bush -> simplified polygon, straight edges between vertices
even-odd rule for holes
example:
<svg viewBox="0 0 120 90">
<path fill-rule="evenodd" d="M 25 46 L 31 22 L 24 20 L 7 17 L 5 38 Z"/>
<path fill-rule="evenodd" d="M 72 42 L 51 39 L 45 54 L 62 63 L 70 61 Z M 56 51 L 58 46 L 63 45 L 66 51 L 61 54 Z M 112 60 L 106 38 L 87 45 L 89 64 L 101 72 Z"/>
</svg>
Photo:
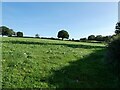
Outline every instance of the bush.
<svg viewBox="0 0 120 90">
<path fill-rule="evenodd" d="M 107 48 L 107 63 L 109 63 L 109 64 L 114 70 L 115 75 L 119 76 L 118 75 L 118 74 L 120 71 L 120 64 L 119 66 L 120 60 L 120 35 L 116 35 L 118 36 L 114 36 L 112 40 L 109 44 Z"/>
</svg>

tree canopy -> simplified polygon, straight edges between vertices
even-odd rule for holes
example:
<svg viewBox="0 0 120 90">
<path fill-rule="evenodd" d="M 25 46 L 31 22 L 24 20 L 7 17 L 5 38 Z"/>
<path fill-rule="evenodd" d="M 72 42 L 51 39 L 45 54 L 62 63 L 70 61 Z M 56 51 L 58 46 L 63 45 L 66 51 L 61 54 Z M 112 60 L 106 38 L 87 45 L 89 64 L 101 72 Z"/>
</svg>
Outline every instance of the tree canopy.
<svg viewBox="0 0 120 90">
<path fill-rule="evenodd" d="M 61 38 L 62 38 L 62 40 L 65 38 L 67 38 L 68 40 L 69 36 L 69 35 L 67 31 L 63 30 L 62 30 L 58 32 L 58 36 L 56 37 Z"/>
<path fill-rule="evenodd" d="M 13 29 L 9 29 L 9 28 L 5 26 L 1 26 L 0 29 L 0 35 L 5 36 L 10 36 L 15 35 L 15 31 L 14 33 Z"/>
<path fill-rule="evenodd" d="M 101 35 L 97 35 L 96 37 L 96 41 L 103 41 L 103 36 Z"/>
<path fill-rule="evenodd" d="M 95 35 L 90 35 L 89 37 L 88 35 L 88 40 L 95 40 Z"/>
<path fill-rule="evenodd" d="M 23 32 L 17 32 L 17 37 L 23 37 Z"/>
<path fill-rule="evenodd" d="M 115 32 L 116 34 L 120 34 L 120 21 L 118 22 L 117 23 L 115 29 L 116 29 Z"/>
<path fill-rule="evenodd" d="M 39 34 L 35 34 L 35 37 L 38 38 L 41 36 Z"/>
</svg>

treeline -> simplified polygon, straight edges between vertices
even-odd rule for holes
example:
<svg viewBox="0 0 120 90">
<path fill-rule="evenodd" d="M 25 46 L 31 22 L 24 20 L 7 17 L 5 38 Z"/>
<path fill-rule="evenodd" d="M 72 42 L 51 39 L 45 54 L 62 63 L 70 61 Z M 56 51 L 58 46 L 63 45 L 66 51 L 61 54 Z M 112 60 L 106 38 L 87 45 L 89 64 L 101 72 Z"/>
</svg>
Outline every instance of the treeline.
<svg viewBox="0 0 120 90">
<path fill-rule="evenodd" d="M 117 36 L 115 35 L 120 33 L 119 27 L 120 29 L 119 24 L 120 26 L 120 22 L 118 22 L 115 27 L 116 31 L 115 29 L 115 34 L 110 36 L 106 36 L 98 35 L 94 36 L 96 35 L 91 35 L 86 38 L 81 38 L 78 40 L 73 39 L 75 38 L 69 39 L 69 33 L 65 30 L 61 30 L 59 31 L 57 37 L 59 38 L 55 38 L 51 37 L 52 38 L 44 37 L 40 37 L 40 35 L 39 34 L 35 34 L 35 37 L 23 36 L 23 32 L 16 32 L 12 29 L 9 28 L 5 26 L 1 26 L 0 29 L 0 35 L 4 36 L 13 37 L 17 37 L 32 38 L 38 38 L 45 39 L 58 40 L 62 39 L 63 40 L 66 38 L 67 41 L 70 41 L 81 42 L 79 41 L 84 42 L 110 42 L 111 39 L 115 36 Z"/>
<path fill-rule="evenodd" d="M 92 35 L 88 36 L 88 38 L 80 38 L 80 41 L 84 41 L 85 42 L 89 41 L 92 42 L 96 41 L 101 42 L 105 41 L 106 42 L 110 42 L 108 41 L 112 38 L 112 34 L 111 36 L 106 36 L 98 35 L 94 36 L 96 35 Z"/>
<path fill-rule="evenodd" d="M 5 26 L 1 26 L 0 29 L 0 35 L 4 36 L 13 37 L 11 36 L 18 37 L 23 37 L 23 32 L 18 31 L 20 32 L 15 32 L 14 30 L 9 28 Z"/>
<path fill-rule="evenodd" d="M 90 42 L 95 41 L 107 41 L 113 36 L 108 36 L 96 35 L 98 36 L 92 35 L 88 36 L 88 38 L 80 38 L 80 40 L 74 40 L 74 38 L 70 39 L 68 39 L 69 37 L 69 35 L 67 31 L 63 30 L 59 31 L 57 37 L 59 38 L 55 38 L 51 37 L 52 38 L 44 37 L 40 37 L 40 35 L 39 34 L 35 34 L 35 37 L 23 36 L 23 32 L 16 32 L 12 29 L 9 28 L 5 26 L 1 26 L 0 29 L 0 35 L 4 36 L 13 37 L 18 37 L 31 38 L 36 38 L 47 39 L 56 40 L 60 40 L 60 37 L 63 41 L 65 38 L 69 41 L 73 41 L 78 42 L 82 41 L 86 42 L 87 41 L 92 41 Z M 119 32 L 118 30 L 117 33 Z"/>
<path fill-rule="evenodd" d="M 88 42 L 86 41 L 90 42 L 88 41 L 92 42 L 96 41 L 101 42 L 105 41 L 103 42 L 109 42 L 114 38 L 117 36 L 118 37 L 120 33 L 120 22 L 117 22 L 116 26 L 115 27 L 116 31 L 115 29 L 115 34 L 108 36 L 96 35 L 97 36 L 93 35 L 88 36 L 88 38 L 80 38 L 80 41 Z"/>
</svg>

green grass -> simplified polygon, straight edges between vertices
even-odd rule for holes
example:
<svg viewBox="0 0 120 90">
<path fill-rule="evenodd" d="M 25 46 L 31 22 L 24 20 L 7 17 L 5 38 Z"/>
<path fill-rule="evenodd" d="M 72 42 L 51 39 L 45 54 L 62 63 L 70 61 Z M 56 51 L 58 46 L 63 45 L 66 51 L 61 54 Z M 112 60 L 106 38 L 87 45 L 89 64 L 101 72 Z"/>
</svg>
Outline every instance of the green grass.
<svg viewBox="0 0 120 90">
<path fill-rule="evenodd" d="M 103 88 L 110 87 L 108 88 L 114 87 L 112 88 L 117 87 L 116 80 L 116 79 L 110 70 L 108 70 L 104 61 L 105 49 L 105 45 L 101 43 L 95 43 L 75 42 L 66 41 L 54 40 L 49 40 L 30 38 L 11 38 L 5 37 L 1 39 L 3 40 L 2 48 L 2 80 L 3 80 L 2 84 L 3 88 L 66 88 L 64 87 L 71 88 Z"/>
</svg>

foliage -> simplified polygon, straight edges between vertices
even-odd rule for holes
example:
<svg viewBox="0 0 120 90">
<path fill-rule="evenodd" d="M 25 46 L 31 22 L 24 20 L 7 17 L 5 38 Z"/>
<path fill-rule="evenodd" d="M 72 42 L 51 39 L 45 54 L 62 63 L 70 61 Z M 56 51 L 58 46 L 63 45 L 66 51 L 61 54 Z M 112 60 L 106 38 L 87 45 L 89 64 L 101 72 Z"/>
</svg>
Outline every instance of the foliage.
<svg viewBox="0 0 120 90">
<path fill-rule="evenodd" d="M 96 41 L 104 41 L 103 37 L 101 36 L 103 35 L 98 35 L 95 37 Z"/>
<path fill-rule="evenodd" d="M 23 32 L 17 32 L 17 37 L 23 37 Z"/>
<path fill-rule="evenodd" d="M 15 35 L 15 31 L 14 33 L 13 29 L 9 29 L 9 33 L 8 36 L 10 36 Z"/>
<path fill-rule="evenodd" d="M 112 68 L 113 72 L 117 79 L 115 80 L 119 83 L 117 84 L 118 88 L 120 84 L 119 82 L 120 76 L 119 71 L 120 73 L 120 23 L 119 21 L 116 25 L 116 29 L 115 33 L 117 34 L 112 35 L 111 40 L 110 38 L 110 43 L 108 44 L 106 57 L 106 61 L 108 64 L 109 68 Z"/>
<path fill-rule="evenodd" d="M 80 38 L 80 40 L 88 40 L 85 38 Z"/>
<path fill-rule="evenodd" d="M 95 40 L 95 35 L 90 35 L 89 37 L 88 35 L 88 40 Z"/>
<path fill-rule="evenodd" d="M 114 70 L 115 75 L 119 78 L 120 78 L 119 71 L 120 73 L 120 34 L 119 34 L 115 36 L 114 36 L 108 46 L 107 57 L 107 63 L 111 64 L 110 65 Z"/>
<path fill-rule="evenodd" d="M 111 41 L 108 46 L 107 57 L 106 59 L 109 69 L 112 69 L 112 73 L 114 74 L 116 78 L 116 82 L 119 83 L 117 85 L 119 88 L 120 84 L 119 80 L 120 76 L 120 34 L 118 34 L 112 38 Z"/>
<path fill-rule="evenodd" d="M 120 34 L 120 20 L 116 25 L 115 30 L 116 28 L 115 32 L 116 34 Z"/>
<path fill-rule="evenodd" d="M 74 41 L 74 38 L 72 38 L 72 41 Z"/>
<path fill-rule="evenodd" d="M 69 35 L 67 31 L 63 30 L 62 30 L 60 31 L 59 31 L 57 36 L 58 38 L 62 38 L 62 40 L 65 38 L 67 38 L 68 40 L 69 36 Z"/>
<path fill-rule="evenodd" d="M 0 29 L 0 35 L 5 36 L 10 36 L 15 35 L 15 32 L 11 29 L 9 29 L 9 28 L 5 26 L 1 26 Z"/>
<path fill-rule="evenodd" d="M 103 42 L 104 41 L 107 43 L 109 43 L 112 37 L 113 36 L 104 36 L 103 38 Z"/>
<path fill-rule="evenodd" d="M 36 39 L 37 38 L 40 38 L 40 35 L 39 34 L 35 34 Z"/>
<path fill-rule="evenodd" d="M 87 38 L 80 38 L 80 41 L 84 41 L 83 42 L 87 41 Z"/>
</svg>

